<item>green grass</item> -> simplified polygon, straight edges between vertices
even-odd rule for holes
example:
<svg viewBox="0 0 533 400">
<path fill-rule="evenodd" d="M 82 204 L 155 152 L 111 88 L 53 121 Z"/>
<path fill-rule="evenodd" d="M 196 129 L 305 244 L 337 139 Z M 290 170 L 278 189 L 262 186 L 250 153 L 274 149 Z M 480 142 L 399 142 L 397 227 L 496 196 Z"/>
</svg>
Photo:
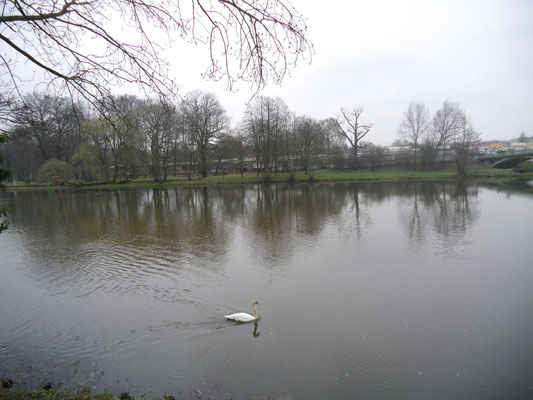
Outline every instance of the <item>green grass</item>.
<svg viewBox="0 0 533 400">
<path fill-rule="evenodd" d="M 114 399 L 114 395 L 111 393 L 105 390 L 104 391 L 95 396 L 97 398 L 101 400 L 107 400 Z"/>
<path fill-rule="evenodd" d="M 128 399 L 133 400 L 133 397 L 127 393 L 123 393 L 118 396 L 106 391 L 96 394 L 92 394 L 89 388 L 84 388 L 78 391 L 62 391 L 54 389 L 46 390 L 42 389 L 34 390 L 28 390 L 20 391 L 12 389 L 6 389 L 0 386 L 0 400 L 124 400 Z M 140 399 L 167 400 L 174 399 L 174 397 L 165 395 L 164 397 L 149 397 L 142 395 Z M 185 397 L 181 396 L 180 398 L 199 399 L 195 392 Z M 214 400 L 217 398 L 210 397 Z"/>
<path fill-rule="evenodd" d="M 112 394 L 112 393 L 105 391 L 98 394 L 91 394 L 90 389 L 84 389 L 78 392 L 64 392 L 53 390 L 45 390 L 43 389 L 27 391 L 19 391 L 0 388 L 0 399 L 7 400 L 106 400 L 119 399 Z"/>
<path fill-rule="evenodd" d="M 0 400 L 110 400 L 133 399 L 128 393 L 124 393 L 119 396 L 113 395 L 112 393 L 105 390 L 97 394 L 92 394 L 89 388 L 84 388 L 78 391 L 62 391 L 53 389 L 47 390 L 42 389 L 34 390 L 28 390 L 20 391 L 11 389 L 7 389 L 0 387 Z M 173 397 L 152 398 L 155 400 L 168 400 Z M 143 399 L 149 399 L 150 397 L 142 396 Z M 197 398 L 197 396 L 191 397 L 189 398 Z"/>
<path fill-rule="evenodd" d="M 533 160 L 529 160 L 523 162 L 516 167 L 516 169 L 526 171 L 533 172 Z"/>
<path fill-rule="evenodd" d="M 431 180 L 450 179 L 454 178 L 455 172 L 450 170 L 428 171 L 396 170 L 378 170 L 374 171 L 362 170 L 358 171 L 326 170 L 317 170 L 314 176 L 320 181 L 391 181 L 414 180 Z"/>
<path fill-rule="evenodd" d="M 166 183 L 156 183 L 149 177 L 141 177 L 129 182 L 120 184 L 101 184 L 85 186 L 73 186 L 53 187 L 48 184 L 40 184 L 35 182 L 28 184 L 18 182 L 16 185 L 7 184 L 8 190 L 58 190 L 73 188 L 88 190 L 141 188 L 173 187 L 178 186 L 221 185 L 236 185 L 261 183 L 263 178 L 255 173 L 247 173 L 242 177 L 239 173 L 211 176 L 204 178 L 194 175 L 190 181 L 186 176 L 170 177 Z M 420 181 L 453 180 L 458 178 L 455 169 L 427 171 L 402 170 L 398 169 L 383 169 L 374 171 L 366 170 L 319 170 L 313 171 L 314 177 L 320 182 L 336 182 L 359 181 L 363 182 L 394 181 Z M 476 164 L 471 166 L 469 172 L 469 179 L 499 179 L 503 178 L 514 179 L 533 179 L 533 163 L 522 163 L 526 166 L 521 168 L 530 172 L 519 173 L 506 169 L 496 169 Z M 272 174 L 270 181 L 274 183 L 289 183 L 289 173 Z M 302 172 L 297 172 L 295 176 L 296 182 L 306 182 L 309 177 Z"/>
</svg>

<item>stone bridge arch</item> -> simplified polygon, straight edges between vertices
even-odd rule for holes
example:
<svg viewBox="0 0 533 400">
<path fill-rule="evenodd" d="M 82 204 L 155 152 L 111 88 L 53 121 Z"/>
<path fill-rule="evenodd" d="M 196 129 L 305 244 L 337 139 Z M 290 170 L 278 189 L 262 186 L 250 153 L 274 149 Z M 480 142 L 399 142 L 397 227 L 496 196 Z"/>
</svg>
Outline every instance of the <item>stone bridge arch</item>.
<svg viewBox="0 0 533 400">
<path fill-rule="evenodd" d="M 495 161 L 492 159 L 490 164 L 493 168 L 504 169 L 513 168 L 525 161 L 533 159 L 533 153 L 528 155 L 517 155 L 501 158 Z"/>
</svg>

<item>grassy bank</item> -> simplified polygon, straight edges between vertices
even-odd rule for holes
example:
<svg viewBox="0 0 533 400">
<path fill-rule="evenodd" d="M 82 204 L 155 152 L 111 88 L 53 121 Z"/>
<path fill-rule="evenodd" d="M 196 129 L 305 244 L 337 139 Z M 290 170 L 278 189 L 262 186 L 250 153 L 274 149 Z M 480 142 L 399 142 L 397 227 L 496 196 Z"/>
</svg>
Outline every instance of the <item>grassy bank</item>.
<svg viewBox="0 0 533 400">
<path fill-rule="evenodd" d="M 49 184 L 20 182 L 16 184 L 7 184 L 8 190 L 61 190 L 73 188 L 85 190 L 120 189 L 148 187 L 152 188 L 161 187 L 186 186 L 217 185 L 236 185 L 262 183 L 263 177 L 254 173 L 245 173 L 243 177 L 237 173 L 236 174 L 218 175 L 209 176 L 205 179 L 195 175 L 190 180 L 185 176 L 170 176 L 166 183 L 157 183 L 148 177 L 141 177 L 126 183 L 117 184 L 73 185 L 54 187 Z M 352 171 L 348 170 L 313 170 L 313 177 L 319 182 L 367 182 L 422 181 L 453 180 L 458 178 L 455 169 L 428 171 L 421 171 L 390 169 L 373 171 L 367 170 Z M 475 164 L 471 169 L 469 179 L 533 179 L 533 171 L 519 173 L 512 170 L 496 169 Z M 275 183 L 286 183 L 290 182 L 289 172 L 271 175 L 270 182 Z M 295 176 L 295 182 L 307 182 L 309 177 L 302 172 L 297 172 Z"/>
<path fill-rule="evenodd" d="M 47 389 L 27 390 L 22 391 L 0 387 L 0 400 L 134 400 L 134 397 L 127 393 L 123 393 L 119 395 L 115 395 L 107 391 L 96 394 L 91 393 L 90 389 L 86 388 L 76 391 L 62 391 L 51 388 Z M 163 397 L 153 397 L 141 396 L 138 398 L 145 399 L 159 400 L 192 399 L 197 400 L 203 398 L 199 391 L 193 391 L 189 393 L 186 392 L 177 394 L 177 398 L 171 395 L 166 395 Z M 206 397 L 212 400 L 222 400 L 226 398 L 210 395 Z M 266 399 L 270 397 L 258 397 L 252 396 L 251 399 Z"/>
<path fill-rule="evenodd" d="M 127 393 L 123 393 L 118 396 L 106 391 L 94 395 L 87 387 L 78 391 L 61 391 L 53 389 L 44 389 L 21 391 L 0 387 L 0 400 L 135 400 Z M 175 400 L 174 396 L 167 396 L 162 398 L 155 398 L 152 400 Z M 186 398 L 194 398 L 192 394 Z M 148 398 L 143 396 L 143 400 Z"/>
<path fill-rule="evenodd" d="M 108 400 L 117 399 L 111 393 L 106 392 L 96 395 L 91 394 L 90 390 L 83 390 L 79 392 L 62 392 L 54 390 L 45 390 L 43 389 L 31 391 L 14 391 L 0 388 L 0 399 L 5 400 Z"/>
</svg>

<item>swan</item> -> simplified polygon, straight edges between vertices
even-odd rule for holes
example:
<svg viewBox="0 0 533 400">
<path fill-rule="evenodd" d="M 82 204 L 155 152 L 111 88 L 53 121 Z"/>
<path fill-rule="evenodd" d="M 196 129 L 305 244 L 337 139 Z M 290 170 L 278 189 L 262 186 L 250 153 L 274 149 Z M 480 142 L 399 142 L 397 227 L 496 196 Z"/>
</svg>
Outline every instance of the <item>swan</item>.
<svg viewBox="0 0 533 400">
<path fill-rule="evenodd" d="M 242 312 L 226 315 L 224 315 L 227 319 L 239 322 L 246 322 L 257 321 L 259 317 L 257 312 L 256 305 L 259 304 L 258 301 L 254 300 L 253 299 L 252 304 L 254 310 L 254 314 L 253 316 L 247 313 Z"/>
</svg>

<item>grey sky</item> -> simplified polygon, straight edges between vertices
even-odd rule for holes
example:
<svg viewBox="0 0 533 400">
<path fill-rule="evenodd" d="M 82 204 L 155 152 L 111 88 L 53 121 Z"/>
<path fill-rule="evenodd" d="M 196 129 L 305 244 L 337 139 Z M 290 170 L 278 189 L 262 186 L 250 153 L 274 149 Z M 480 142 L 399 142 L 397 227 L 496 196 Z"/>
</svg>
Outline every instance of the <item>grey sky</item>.
<svg viewBox="0 0 533 400">
<path fill-rule="evenodd" d="M 356 1 L 329 0 L 325 2 L 295 0 L 291 3 L 308 19 L 309 35 L 315 46 L 316 54 L 311 64 L 302 60 L 280 87 L 269 85 L 261 94 L 281 97 L 296 114 L 306 114 L 318 119 L 337 116 L 340 107 L 364 107 L 364 121 L 375 125 L 368 139 L 377 144 L 390 144 L 396 137 L 396 129 L 410 101 L 423 101 L 433 113 L 446 99 L 461 104 L 485 139 L 506 139 L 519 136 L 521 131 L 533 137 L 533 2 L 528 0 L 474 1 L 410 1 L 388 0 Z M 177 76 L 185 91 L 196 88 L 216 92 L 236 124 L 241 117 L 251 93 L 247 84 L 241 84 L 237 93 L 226 93 L 224 82 L 203 82 L 198 71 L 206 66 L 205 48 L 189 49 L 184 52 L 180 45 L 175 57 Z"/>
<path fill-rule="evenodd" d="M 307 18 L 310 39 L 314 42 L 316 54 L 311 63 L 303 59 L 279 87 L 271 83 L 261 94 L 281 97 L 295 113 L 320 119 L 338 116 L 340 107 L 350 108 L 364 107 L 363 122 L 373 123 L 374 127 L 366 139 L 378 144 L 388 145 L 397 137 L 396 130 L 410 101 L 424 102 L 433 114 L 445 100 L 460 103 L 481 133 L 484 140 L 517 138 L 522 131 L 533 137 L 533 1 L 527 0 L 330 0 L 326 1 L 292 0 L 292 4 Z M 238 93 L 228 92 L 224 81 L 216 82 L 202 80 L 201 74 L 209 64 L 207 47 L 201 44 L 195 46 L 177 41 L 167 52 L 166 57 L 172 64 L 170 72 L 182 86 L 181 94 L 194 89 L 216 92 L 235 125 L 242 118 L 247 102 L 253 93 L 247 83 L 237 84 Z M 34 65 L 27 62 L 18 67 L 28 71 L 27 90 L 39 74 Z M 126 87 L 116 91 L 132 91 Z M 117 25 L 115 29 L 120 31 L 124 28 Z"/>
</svg>

